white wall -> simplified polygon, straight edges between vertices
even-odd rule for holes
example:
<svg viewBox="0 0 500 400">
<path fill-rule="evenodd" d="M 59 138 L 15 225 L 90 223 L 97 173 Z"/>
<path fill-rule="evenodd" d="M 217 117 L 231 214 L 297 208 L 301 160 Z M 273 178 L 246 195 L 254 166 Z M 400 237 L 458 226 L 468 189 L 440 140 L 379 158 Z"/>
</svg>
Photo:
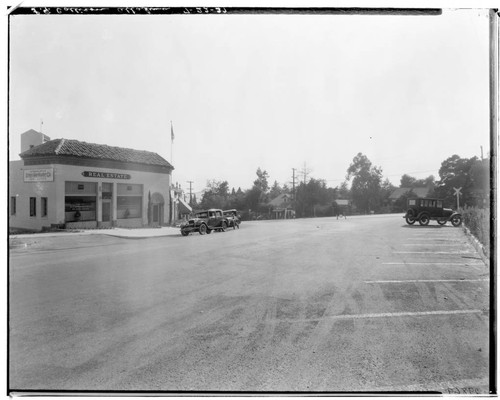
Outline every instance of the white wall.
<svg viewBox="0 0 500 400">
<path fill-rule="evenodd" d="M 98 182 L 112 182 L 116 191 L 116 183 L 143 184 L 142 224 L 147 225 L 147 215 L 148 193 L 160 192 L 163 196 L 165 201 L 164 212 L 164 222 L 168 223 L 170 219 L 169 208 L 169 191 L 171 179 L 171 174 L 166 174 L 106 168 L 97 168 L 86 166 L 80 166 L 53 164 L 30 166 L 24 166 L 23 160 L 10 162 L 9 186 L 9 204 L 11 196 L 17 196 L 16 204 L 17 212 L 15 216 L 10 216 L 10 203 L 9 207 L 9 227 L 41 230 L 44 225 L 48 227 L 52 224 L 65 223 L 65 181 Z M 24 182 L 24 169 L 40 169 L 42 168 L 54 168 L 54 182 Z M 82 176 L 82 171 L 110 172 L 127 174 L 131 176 L 130 180 L 87 177 Z M 29 197 L 37 197 L 37 217 L 29 217 Z M 41 218 L 41 197 L 48 197 L 48 216 Z M 140 226 L 140 219 L 135 223 Z M 98 197 L 101 197 L 101 192 L 98 192 Z M 129 220 L 122 225 L 129 224 Z"/>
</svg>

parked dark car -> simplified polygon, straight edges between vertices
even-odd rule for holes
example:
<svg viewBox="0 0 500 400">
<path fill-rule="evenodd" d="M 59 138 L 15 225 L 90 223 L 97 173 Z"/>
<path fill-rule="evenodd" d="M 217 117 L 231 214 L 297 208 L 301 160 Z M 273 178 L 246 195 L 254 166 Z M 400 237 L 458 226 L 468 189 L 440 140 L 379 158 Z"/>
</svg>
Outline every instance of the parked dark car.
<svg viewBox="0 0 500 400">
<path fill-rule="evenodd" d="M 409 225 L 413 225 L 417 221 L 424 226 L 428 225 L 431 220 L 436 220 L 439 225 L 444 225 L 449 222 L 456 227 L 460 226 L 462 222 L 462 218 L 461 214 L 449 208 L 443 208 L 443 200 L 431 198 L 413 198 L 409 199 L 407 203 L 408 207 L 404 218 Z"/>
<path fill-rule="evenodd" d="M 181 225 L 181 235 L 186 236 L 193 232 L 198 232 L 202 235 L 206 234 L 210 234 L 214 230 L 224 232 L 228 226 L 228 220 L 223 214 L 222 210 L 218 209 L 208 209 L 210 210 L 202 211 L 195 213 L 193 218 L 191 218 L 186 222 Z"/>
<path fill-rule="evenodd" d="M 241 218 L 237 210 L 235 209 L 231 209 L 229 210 L 225 210 L 223 211 L 223 215 L 227 218 L 229 227 L 233 227 L 233 229 L 239 228 L 239 226 L 241 223 Z"/>
</svg>

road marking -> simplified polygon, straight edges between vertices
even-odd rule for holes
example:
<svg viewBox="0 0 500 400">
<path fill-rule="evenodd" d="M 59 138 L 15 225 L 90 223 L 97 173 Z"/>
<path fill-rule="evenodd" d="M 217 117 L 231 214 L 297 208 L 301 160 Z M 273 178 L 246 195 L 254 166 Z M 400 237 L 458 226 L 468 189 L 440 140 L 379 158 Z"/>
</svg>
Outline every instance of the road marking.
<svg viewBox="0 0 500 400">
<path fill-rule="evenodd" d="M 349 315 L 342 315 L 326 316 L 323 318 L 334 319 L 354 319 L 377 318 L 397 317 L 416 316 L 446 315 L 455 314 L 472 314 L 483 313 L 483 310 L 447 310 L 435 311 L 413 312 L 386 313 L 357 314 Z"/>
<path fill-rule="evenodd" d="M 463 263 L 443 262 L 386 262 L 381 264 L 386 265 L 451 265 L 470 266 L 480 266 L 485 264 L 483 263 Z"/>
<path fill-rule="evenodd" d="M 409 238 L 407 239 L 411 239 L 414 242 L 420 242 L 418 241 L 429 242 L 450 242 L 463 243 L 467 243 L 467 241 L 460 239 L 444 239 L 430 238 L 426 236 L 427 237 L 420 237 L 413 239 Z"/>
<path fill-rule="evenodd" d="M 433 251 L 425 252 L 427 251 L 422 252 L 414 251 L 400 251 L 398 252 L 393 252 L 393 254 L 475 254 L 472 252 L 466 251 L 446 252 L 437 252 Z"/>
<path fill-rule="evenodd" d="M 489 279 L 439 279 L 435 280 L 389 280 L 367 281 L 363 282 L 369 284 L 374 283 L 376 284 L 381 283 L 415 283 L 436 282 L 474 282 L 489 281 Z"/>
<path fill-rule="evenodd" d="M 448 244 L 430 243 L 429 244 L 425 243 L 403 243 L 403 246 L 437 246 L 441 247 L 448 246 L 458 246 L 462 247 L 465 245 L 462 243 Z"/>
</svg>

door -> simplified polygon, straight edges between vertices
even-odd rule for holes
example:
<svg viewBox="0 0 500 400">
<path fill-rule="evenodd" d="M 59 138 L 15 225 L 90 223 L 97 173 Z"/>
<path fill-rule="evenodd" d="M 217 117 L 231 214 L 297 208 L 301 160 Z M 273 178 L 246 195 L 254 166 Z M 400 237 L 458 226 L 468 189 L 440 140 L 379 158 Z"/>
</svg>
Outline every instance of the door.
<svg viewBox="0 0 500 400">
<path fill-rule="evenodd" d="M 158 204 L 154 204 L 153 207 L 153 222 L 155 223 L 159 223 L 159 206 Z"/>
<path fill-rule="evenodd" d="M 103 201 L 102 204 L 102 221 L 105 222 L 109 222 L 111 219 L 111 202 L 109 201 Z"/>
</svg>

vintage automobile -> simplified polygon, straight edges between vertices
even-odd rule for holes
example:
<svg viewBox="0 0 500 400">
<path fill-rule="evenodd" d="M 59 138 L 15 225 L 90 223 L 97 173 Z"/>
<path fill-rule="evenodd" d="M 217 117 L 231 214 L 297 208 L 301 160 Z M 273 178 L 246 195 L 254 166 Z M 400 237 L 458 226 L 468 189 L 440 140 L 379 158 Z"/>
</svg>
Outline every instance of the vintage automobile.
<svg viewBox="0 0 500 400">
<path fill-rule="evenodd" d="M 239 228 L 239 226 L 241 223 L 241 219 L 239 214 L 237 210 L 235 209 L 231 209 L 229 210 L 225 210 L 223 211 L 223 215 L 227 218 L 229 227 L 233 227 L 233 229 Z"/>
<path fill-rule="evenodd" d="M 223 215 L 223 211 L 219 209 L 210 209 L 204 211 L 196 212 L 193 218 L 191 218 L 186 222 L 181 225 L 181 232 L 182 236 L 186 236 L 193 232 L 198 232 L 202 235 L 206 234 L 210 234 L 214 230 L 224 232 L 228 226 L 228 219 Z"/>
<path fill-rule="evenodd" d="M 439 225 L 444 225 L 449 222 L 456 227 L 460 226 L 462 222 L 462 215 L 459 213 L 451 209 L 443 207 L 443 200 L 431 198 L 412 198 L 407 201 L 408 208 L 403 218 L 404 218 L 409 225 L 413 225 L 417 221 L 424 226 L 428 225 L 431 220 L 436 220 Z"/>
</svg>

